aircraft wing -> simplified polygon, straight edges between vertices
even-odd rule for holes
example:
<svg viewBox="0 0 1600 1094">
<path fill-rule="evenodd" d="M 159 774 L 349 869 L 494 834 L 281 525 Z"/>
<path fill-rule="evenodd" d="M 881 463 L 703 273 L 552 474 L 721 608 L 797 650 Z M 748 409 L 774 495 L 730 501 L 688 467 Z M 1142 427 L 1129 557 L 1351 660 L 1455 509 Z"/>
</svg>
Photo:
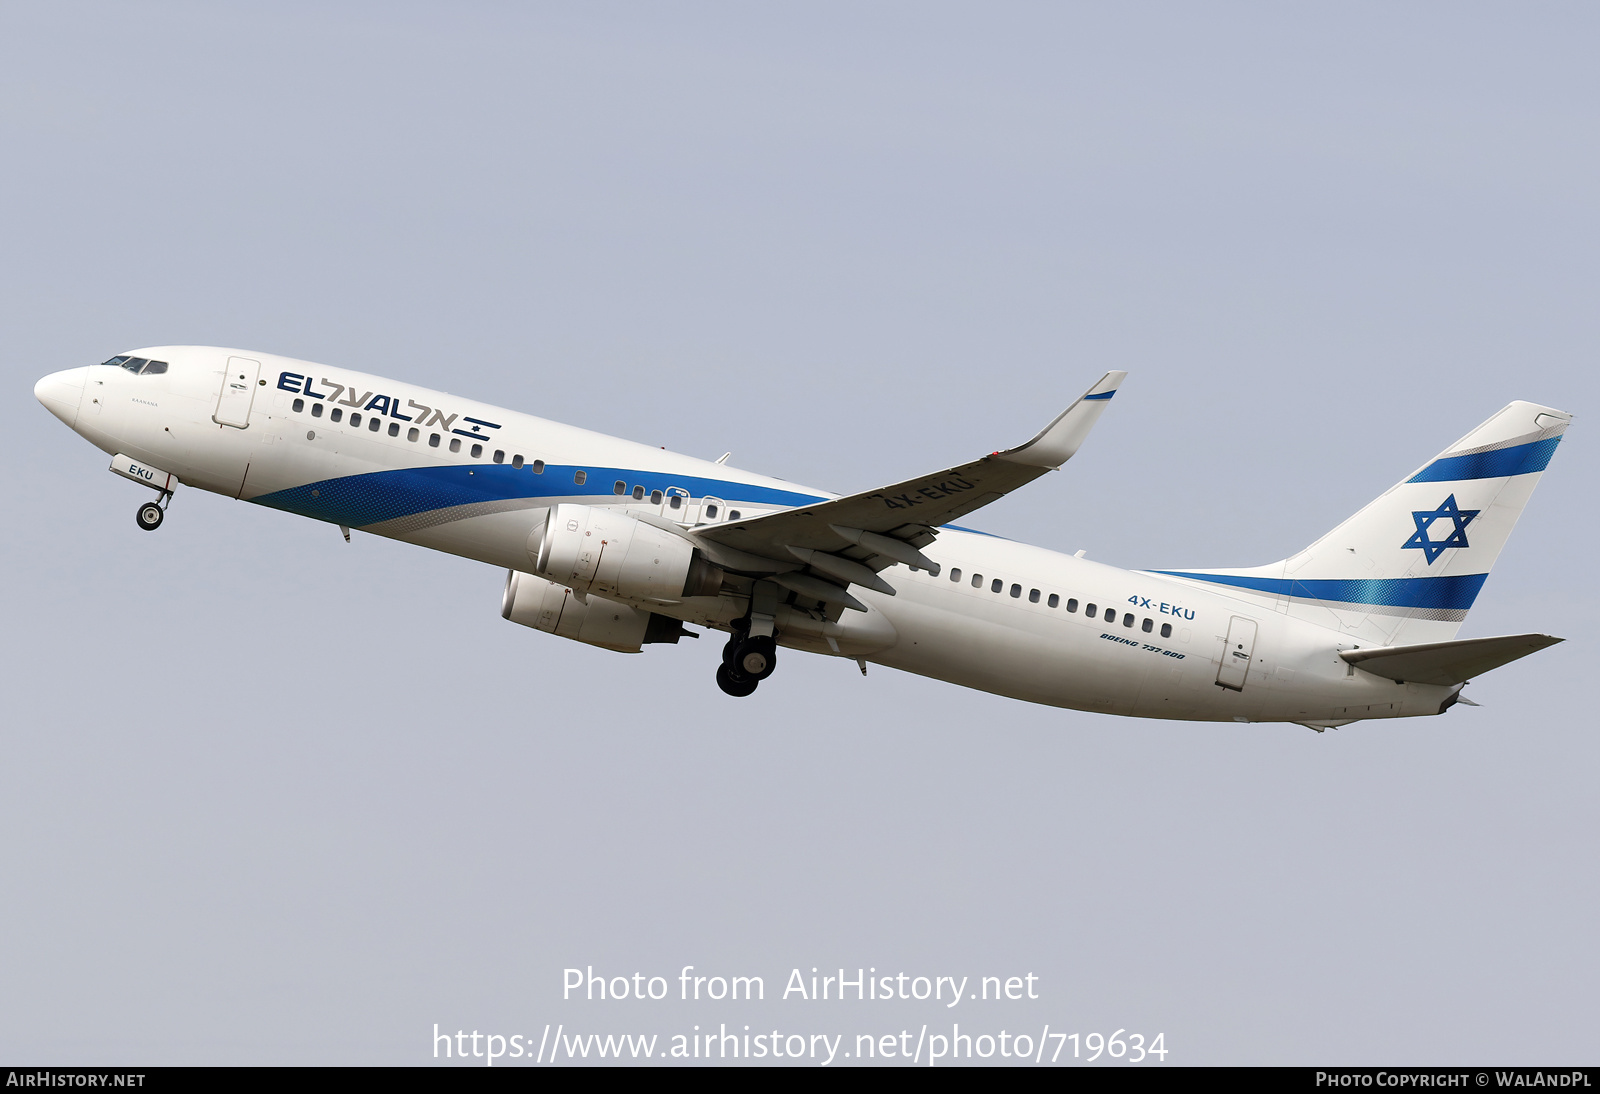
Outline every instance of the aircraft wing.
<svg viewBox="0 0 1600 1094">
<path fill-rule="evenodd" d="M 897 562 L 931 569 L 933 564 L 916 549 L 933 541 L 939 526 L 958 519 L 1061 466 L 1077 451 L 1127 373 L 1111 370 L 1027 443 L 965 464 L 875 490 L 755 518 L 695 530 L 692 535 L 706 544 L 715 559 L 718 546 L 733 549 L 723 557 L 735 563 L 727 568 L 749 572 L 758 559 L 770 560 L 787 572 L 772 578 L 802 594 L 861 608 L 838 584 L 857 583 L 892 595 L 894 590 L 875 573 Z M 817 576 L 797 574 L 797 561 Z M 829 583 L 840 596 L 830 596 Z"/>
</svg>

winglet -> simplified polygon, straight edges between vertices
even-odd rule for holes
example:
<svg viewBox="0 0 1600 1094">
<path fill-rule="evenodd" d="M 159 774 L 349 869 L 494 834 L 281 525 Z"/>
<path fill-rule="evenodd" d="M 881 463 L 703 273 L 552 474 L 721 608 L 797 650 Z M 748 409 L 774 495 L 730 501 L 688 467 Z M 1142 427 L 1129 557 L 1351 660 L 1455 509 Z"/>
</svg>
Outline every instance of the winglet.
<svg viewBox="0 0 1600 1094">
<path fill-rule="evenodd" d="M 1058 468 L 1075 454 L 1126 376 L 1126 371 L 1113 370 L 1108 372 L 1079 399 L 1066 409 L 1040 433 L 1025 444 L 997 454 L 997 458 L 1024 465 L 1052 469 Z"/>
</svg>

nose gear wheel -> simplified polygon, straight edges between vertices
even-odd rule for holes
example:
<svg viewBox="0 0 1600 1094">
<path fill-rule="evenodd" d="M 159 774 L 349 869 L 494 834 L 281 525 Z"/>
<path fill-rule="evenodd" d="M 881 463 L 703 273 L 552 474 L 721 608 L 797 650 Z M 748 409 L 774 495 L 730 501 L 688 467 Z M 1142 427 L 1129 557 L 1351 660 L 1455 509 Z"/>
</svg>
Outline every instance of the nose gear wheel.
<svg viewBox="0 0 1600 1094">
<path fill-rule="evenodd" d="M 164 518 L 165 506 L 161 503 L 165 501 L 170 502 L 171 494 L 164 494 L 161 499 L 141 504 L 136 512 L 136 520 L 140 528 L 147 531 L 153 531 L 160 526 Z"/>
</svg>

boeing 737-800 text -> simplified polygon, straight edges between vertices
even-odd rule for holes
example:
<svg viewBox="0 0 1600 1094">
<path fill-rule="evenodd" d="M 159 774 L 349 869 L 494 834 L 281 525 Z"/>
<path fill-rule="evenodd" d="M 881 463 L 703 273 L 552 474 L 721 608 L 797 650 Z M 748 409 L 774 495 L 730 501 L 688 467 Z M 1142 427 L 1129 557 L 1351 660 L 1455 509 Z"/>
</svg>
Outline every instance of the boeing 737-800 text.
<svg viewBox="0 0 1600 1094">
<path fill-rule="evenodd" d="M 1441 714 L 1457 702 L 1467 680 L 1560 640 L 1539 633 L 1460 640 L 1455 636 L 1571 419 L 1566 412 L 1514 401 L 1299 554 L 1258 568 L 1129 571 L 972 531 L 951 523 L 1069 461 L 1115 394 L 1125 374 L 1110 371 L 1028 443 L 884 488 L 843 497 L 372 375 L 268 355 L 207 346 L 138 350 L 40 379 L 35 396 L 69 427 L 112 456 L 110 470 L 157 492 L 137 513 L 140 527 L 155 530 L 180 484 L 454 554 L 509 570 L 501 613 L 512 622 L 623 653 L 690 634 L 684 623 L 729 633 L 716 679 L 728 695 L 748 695 L 775 670 L 778 646 L 883 665 L 1030 702 L 1119 715 L 1177 719 L 1293 722 L 1319 729 L 1365 719 Z"/>
</svg>

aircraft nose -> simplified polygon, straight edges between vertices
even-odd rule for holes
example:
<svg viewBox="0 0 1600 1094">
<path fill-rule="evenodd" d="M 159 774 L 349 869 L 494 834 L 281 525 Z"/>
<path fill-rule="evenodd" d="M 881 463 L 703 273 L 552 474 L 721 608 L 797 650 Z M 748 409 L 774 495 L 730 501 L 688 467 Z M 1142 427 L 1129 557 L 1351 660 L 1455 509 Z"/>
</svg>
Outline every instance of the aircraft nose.
<svg viewBox="0 0 1600 1094">
<path fill-rule="evenodd" d="M 80 407 L 87 371 L 86 366 L 49 374 L 38 381 L 34 389 L 35 397 L 53 414 L 69 426 L 73 426 Z"/>
</svg>

